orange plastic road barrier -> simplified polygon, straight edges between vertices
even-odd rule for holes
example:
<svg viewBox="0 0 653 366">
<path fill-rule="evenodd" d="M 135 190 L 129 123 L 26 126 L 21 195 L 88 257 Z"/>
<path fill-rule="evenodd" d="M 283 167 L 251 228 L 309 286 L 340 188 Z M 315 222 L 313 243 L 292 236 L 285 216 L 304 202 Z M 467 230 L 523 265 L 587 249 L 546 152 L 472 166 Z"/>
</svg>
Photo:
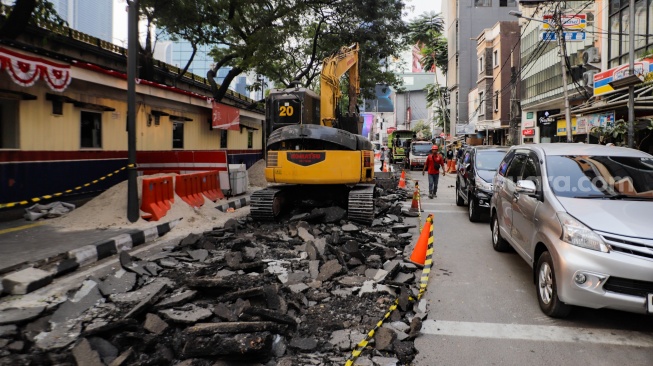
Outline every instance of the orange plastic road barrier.
<svg viewBox="0 0 653 366">
<path fill-rule="evenodd" d="M 405 172 L 406 171 L 402 169 L 402 174 L 401 174 L 398 186 L 400 188 L 406 188 Z"/>
<path fill-rule="evenodd" d="M 175 191 L 182 200 L 191 206 L 196 207 L 201 207 L 204 203 L 204 199 L 201 193 L 201 181 L 200 176 L 196 173 L 188 174 L 177 175 L 175 178 Z"/>
<path fill-rule="evenodd" d="M 449 159 L 447 163 L 447 173 L 451 173 L 451 172 L 455 171 L 455 161 L 453 159 Z"/>
<path fill-rule="evenodd" d="M 171 208 L 171 203 L 175 199 L 170 196 L 169 188 L 170 190 L 172 186 L 172 181 L 171 177 L 160 177 L 156 178 L 144 178 L 142 181 L 141 210 L 146 213 L 141 217 L 147 220 L 157 221 L 166 215 L 167 211 Z"/>
<path fill-rule="evenodd" d="M 225 198 L 220 188 L 219 181 L 219 175 L 218 171 L 210 171 L 208 172 L 199 173 L 201 177 L 201 193 L 205 196 L 210 200 L 214 202 L 221 199 Z"/>
<path fill-rule="evenodd" d="M 432 215 L 429 215 L 423 228 L 419 238 L 416 244 L 410 257 L 410 262 L 420 266 L 424 266 L 428 247 L 428 242 L 430 235 L 430 231 L 432 223 Z"/>
</svg>

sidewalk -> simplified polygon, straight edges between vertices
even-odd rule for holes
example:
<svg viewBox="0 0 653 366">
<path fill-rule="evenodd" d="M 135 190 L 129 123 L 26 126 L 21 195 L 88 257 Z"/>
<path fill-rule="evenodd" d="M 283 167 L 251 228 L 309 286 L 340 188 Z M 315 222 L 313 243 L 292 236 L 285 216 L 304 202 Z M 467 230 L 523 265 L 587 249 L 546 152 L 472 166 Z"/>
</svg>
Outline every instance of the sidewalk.
<svg viewBox="0 0 653 366">
<path fill-rule="evenodd" d="M 104 229 L 65 231 L 51 224 L 48 220 L 30 221 L 22 219 L 0 222 L 0 293 L 22 294 L 31 292 L 50 283 L 53 278 L 69 273 L 94 262 L 114 255 L 122 251 L 128 251 L 139 245 L 151 242 L 171 231 L 182 220 L 164 219 L 154 222 L 141 229 Z M 228 208 L 239 208 L 249 205 L 249 195 L 208 204 L 211 210 L 226 212 Z"/>
</svg>

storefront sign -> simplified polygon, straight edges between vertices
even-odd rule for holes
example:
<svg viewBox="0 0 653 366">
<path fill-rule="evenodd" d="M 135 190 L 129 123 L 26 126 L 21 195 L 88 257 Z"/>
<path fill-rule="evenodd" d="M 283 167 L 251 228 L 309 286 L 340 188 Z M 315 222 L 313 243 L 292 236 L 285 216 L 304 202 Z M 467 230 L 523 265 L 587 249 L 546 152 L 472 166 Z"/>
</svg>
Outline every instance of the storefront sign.
<svg viewBox="0 0 653 366">
<path fill-rule="evenodd" d="M 535 121 L 533 120 L 527 120 L 522 123 L 523 127 L 528 128 L 536 127 L 535 126 Z"/>
<path fill-rule="evenodd" d="M 566 136 L 567 132 L 566 131 L 566 121 L 567 120 L 563 119 L 557 121 L 557 131 L 556 135 L 559 136 Z M 572 117 L 572 135 L 576 135 L 577 133 L 577 121 L 575 117 Z"/>
<path fill-rule="evenodd" d="M 629 76 L 629 64 L 624 64 L 617 67 L 602 72 L 596 73 L 593 77 L 593 95 L 596 96 L 608 93 L 616 90 L 608 83 L 622 79 Z M 653 80 L 653 58 L 649 57 L 638 61 L 634 63 L 634 73 L 644 81 Z"/>
<path fill-rule="evenodd" d="M 523 130 L 522 131 L 522 135 L 525 136 L 534 136 L 535 134 L 535 129 L 525 129 Z"/>
</svg>

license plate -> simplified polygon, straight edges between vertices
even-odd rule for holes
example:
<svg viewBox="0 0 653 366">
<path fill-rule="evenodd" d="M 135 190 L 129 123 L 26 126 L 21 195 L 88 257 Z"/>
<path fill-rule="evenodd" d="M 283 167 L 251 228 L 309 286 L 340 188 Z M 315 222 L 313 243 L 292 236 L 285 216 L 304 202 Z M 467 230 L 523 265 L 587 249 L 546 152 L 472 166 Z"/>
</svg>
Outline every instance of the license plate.
<svg viewBox="0 0 653 366">
<path fill-rule="evenodd" d="M 653 293 L 651 293 L 647 295 L 647 305 L 648 311 L 649 313 L 653 313 Z"/>
</svg>

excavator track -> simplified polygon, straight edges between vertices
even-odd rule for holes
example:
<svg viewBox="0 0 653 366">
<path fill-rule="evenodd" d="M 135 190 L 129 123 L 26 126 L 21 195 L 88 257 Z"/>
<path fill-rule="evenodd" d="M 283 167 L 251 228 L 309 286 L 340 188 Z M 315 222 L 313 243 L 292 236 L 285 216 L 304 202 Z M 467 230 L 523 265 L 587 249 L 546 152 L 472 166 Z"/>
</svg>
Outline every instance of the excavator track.
<svg viewBox="0 0 653 366">
<path fill-rule="evenodd" d="M 253 193 L 250 198 L 250 214 L 255 221 L 274 221 L 281 212 L 283 208 L 284 201 L 283 192 L 288 187 L 278 188 L 271 187 L 259 190 Z"/>
<path fill-rule="evenodd" d="M 374 184 L 359 184 L 353 187 L 349 193 L 348 202 L 348 219 L 357 222 L 369 225 L 373 223 L 374 217 Z"/>
</svg>

